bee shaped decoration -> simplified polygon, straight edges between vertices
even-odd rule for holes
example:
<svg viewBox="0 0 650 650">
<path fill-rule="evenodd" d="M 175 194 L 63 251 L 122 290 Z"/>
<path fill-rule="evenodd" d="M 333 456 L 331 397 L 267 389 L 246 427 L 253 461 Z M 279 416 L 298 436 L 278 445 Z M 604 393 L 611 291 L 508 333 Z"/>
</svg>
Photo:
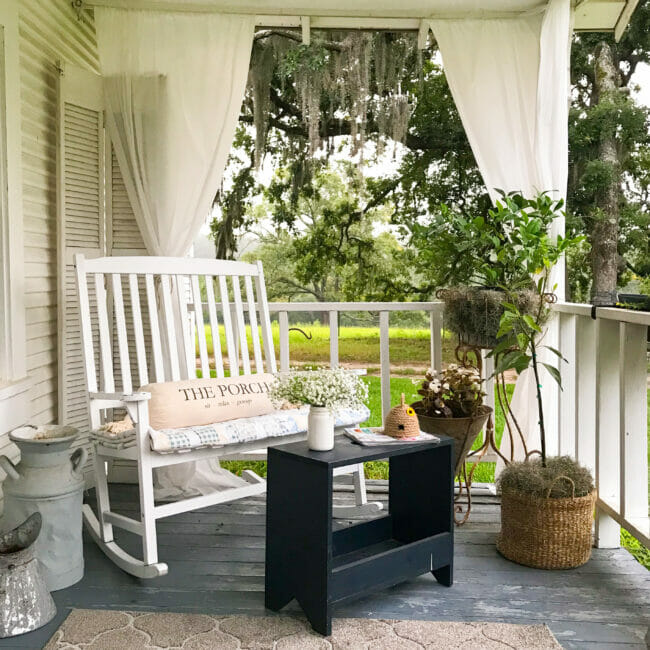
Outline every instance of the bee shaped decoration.
<svg viewBox="0 0 650 650">
<path fill-rule="evenodd" d="M 383 433 L 394 438 L 410 438 L 420 434 L 419 420 L 413 408 L 405 403 L 405 396 L 402 392 L 401 399 L 401 403 L 390 410 L 385 419 Z"/>
</svg>

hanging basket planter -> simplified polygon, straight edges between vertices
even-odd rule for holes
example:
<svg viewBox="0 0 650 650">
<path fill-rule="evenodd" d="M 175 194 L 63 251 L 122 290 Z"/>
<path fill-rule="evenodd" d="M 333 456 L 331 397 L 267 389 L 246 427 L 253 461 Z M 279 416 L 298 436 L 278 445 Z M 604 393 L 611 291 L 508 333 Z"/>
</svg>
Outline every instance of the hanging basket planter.
<svg viewBox="0 0 650 650">
<path fill-rule="evenodd" d="M 433 417 L 423 414 L 424 409 L 423 404 L 420 400 L 411 405 L 417 414 L 421 430 L 428 433 L 448 436 L 454 439 L 454 476 L 458 476 L 461 472 L 467 456 L 479 434 L 485 426 L 492 412 L 491 407 L 484 405 L 479 407 L 478 414 L 472 417 L 459 418 L 453 417 Z"/>
<path fill-rule="evenodd" d="M 503 311 L 503 302 L 509 298 L 504 291 L 477 287 L 458 287 L 439 290 L 436 295 L 444 302 L 446 327 L 457 335 L 461 345 L 484 349 L 490 349 L 496 346 L 499 340 L 497 336 L 500 322 Z M 519 310 L 524 314 L 533 315 L 539 311 L 539 295 L 531 290 L 522 290 L 514 293 L 514 300 Z"/>
<path fill-rule="evenodd" d="M 497 550 L 506 558 L 521 565 L 544 569 L 568 569 L 584 565 L 590 558 L 592 545 L 592 526 L 596 495 L 595 489 L 585 496 L 563 498 L 541 497 L 508 490 L 502 492 L 501 503 L 501 530 L 497 539 Z M 575 486 L 569 477 L 557 477 L 570 481 L 573 486 L 572 493 L 575 496 Z"/>
</svg>

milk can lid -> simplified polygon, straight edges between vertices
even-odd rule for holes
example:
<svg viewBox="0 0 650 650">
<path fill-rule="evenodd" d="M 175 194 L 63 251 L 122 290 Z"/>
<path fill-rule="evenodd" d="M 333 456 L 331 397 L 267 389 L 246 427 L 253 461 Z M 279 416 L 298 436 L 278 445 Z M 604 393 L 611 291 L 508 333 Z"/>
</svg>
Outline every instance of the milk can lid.
<svg viewBox="0 0 650 650">
<path fill-rule="evenodd" d="M 32 425 L 24 426 L 14 430 L 9 434 L 9 438 L 14 442 L 25 442 L 47 444 L 58 442 L 67 441 L 75 438 L 79 432 L 77 428 L 66 425 Z"/>
</svg>

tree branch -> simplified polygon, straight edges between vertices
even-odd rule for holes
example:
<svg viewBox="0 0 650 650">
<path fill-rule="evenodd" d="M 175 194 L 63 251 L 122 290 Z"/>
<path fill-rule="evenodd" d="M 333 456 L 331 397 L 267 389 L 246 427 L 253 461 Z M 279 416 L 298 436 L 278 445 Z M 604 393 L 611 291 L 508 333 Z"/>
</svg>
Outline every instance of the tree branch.
<svg viewBox="0 0 650 650">
<path fill-rule="evenodd" d="M 267 29 L 265 30 L 261 30 L 255 33 L 254 38 L 255 41 L 259 41 L 275 35 L 292 40 L 299 43 L 302 43 L 302 37 L 301 32 L 275 29 Z M 317 44 L 329 50 L 336 51 L 343 51 L 344 47 L 341 43 L 333 41 L 325 41 L 319 39 Z"/>
<path fill-rule="evenodd" d="M 324 300 L 324 296 L 316 290 L 303 286 L 296 282 L 288 278 L 283 277 L 279 277 L 276 282 L 282 283 L 299 291 L 303 293 L 306 293 L 314 296 L 318 301 L 323 302 Z"/>
<path fill-rule="evenodd" d="M 275 88 L 271 86 L 270 89 L 270 97 L 273 104 L 281 110 L 283 110 L 290 115 L 299 119 L 302 119 L 302 114 L 299 108 L 295 105 L 288 102 L 282 98 Z"/>
</svg>

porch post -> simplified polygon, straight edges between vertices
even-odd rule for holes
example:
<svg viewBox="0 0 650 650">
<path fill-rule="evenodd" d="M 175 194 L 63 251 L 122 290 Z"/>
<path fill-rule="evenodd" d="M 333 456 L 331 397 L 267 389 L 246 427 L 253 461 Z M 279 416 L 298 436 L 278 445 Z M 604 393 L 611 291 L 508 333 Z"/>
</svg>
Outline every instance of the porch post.
<svg viewBox="0 0 650 650">
<path fill-rule="evenodd" d="M 0 101 L 0 388 L 4 382 L 11 382 L 26 378 L 26 359 L 24 261 L 21 158 L 21 113 L 18 17 L 18 3 L 0 3 L 0 59 Z"/>
</svg>

